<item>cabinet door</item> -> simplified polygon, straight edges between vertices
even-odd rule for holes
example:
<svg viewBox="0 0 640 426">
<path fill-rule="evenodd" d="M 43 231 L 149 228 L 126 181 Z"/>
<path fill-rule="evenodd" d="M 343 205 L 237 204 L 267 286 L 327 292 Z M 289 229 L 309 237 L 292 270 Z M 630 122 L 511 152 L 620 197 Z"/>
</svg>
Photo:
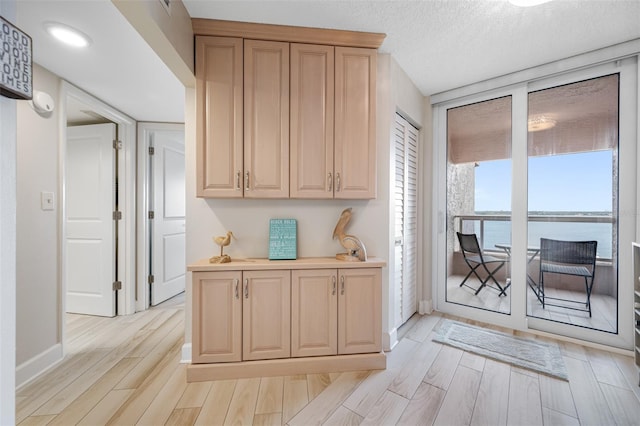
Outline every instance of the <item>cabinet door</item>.
<svg viewBox="0 0 640 426">
<path fill-rule="evenodd" d="M 197 166 L 197 197 L 224 197 L 231 198 L 243 196 L 242 182 L 243 162 L 243 50 L 242 39 L 238 38 L 197 36 L 196 41 L 196 80 Z"/>
<path fill-rule="evenodd" d="M 337 270 L 323 269 L 319 270 L 292 270 L 291 335 L 291 357 L 331 355 L 337 354 Z"/>
<path fill-rule="evenodd" d="M 192 363 L 228 362 L 241 361 L 242 337 L 242 325 L 241 272 L 237 271 L 228 272 L 193 272 L 192 319 Z"/>
<path fill-rule="evenodd" d="M 342 269 L 338 270 L 339 282 L 338 315 L 338 354 L 381 352 L 381 268 L 364 268 L 362 269 Z"/>
<path fill-rule="evenodd" d="M 334 47 L 322 45 L 291 44 L 291 110 L 290 119 L 291 139 L 290 198 L 333 198 L 334 126 Z"/>
<path fill-rule="evenodd" d="M 375 49 L 335 47 L 335 198 L 352 199 L 371 199 L 376 197 L 376 137 L 375 133 L 376 115 L 376 64 L 377 54 Z"/>
<path fill-rule="evenodd" d="M 244 159 L 245 169 L 245 198 L 289 198 L 289 43 L 279 42 L 244 40 L 244 80 L 245 88 L 244 97 L 245 155 Z"/>
<path fill-rule="evenodd" d="M 289 270 L 283 271 L 278 270 L 274 271 L 243 271 L 243 360 L 250 360 L 280 358 L 290 357 L 290 300 L 291 274 Z"/>
</svg>

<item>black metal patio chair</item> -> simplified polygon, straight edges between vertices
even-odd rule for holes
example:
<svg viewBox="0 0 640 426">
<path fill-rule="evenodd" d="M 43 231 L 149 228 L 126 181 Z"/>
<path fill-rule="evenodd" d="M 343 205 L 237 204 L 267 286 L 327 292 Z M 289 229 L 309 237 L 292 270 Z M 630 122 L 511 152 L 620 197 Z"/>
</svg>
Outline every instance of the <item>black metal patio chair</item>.
<svg viewBox="0 0 640 426">
<path fill-rule="evenodd" d="M 566 241 L 540 238 L 540 263 L 539 294 L 543 309 L 548 305 L 588 312 L 591 318 L 591 309 L 590 298 L 594 282 L 596 263 L 597 241 Z M 584 278 L 586 297 L 586 302 L 568 299 L 545 296 L 545 285 L 544 280 L 546 274 L 555 274 L 576 276 Z M 570 306 L 563 304 L 548 303 L 546 299 L 563 301 L 573 303 L 584 304 L 585 308 Z"/>
<path fill-rule="evenodd" d="M 474 290 L 476 296 L 485 286 L 493 288 L 487 284 L 491 279 L 495 284 L 499 292 L 499 296 L 506 295 L 506 290 L 510 285 L 510 283 L 503 287 L 493 275 L 498 271 L 507 263 L 507 259 L 498 258 L 493 256 L 484 255 L 480 247 L 476 234 L 464 234 L 457 231 L 457 235 L 465 262 L 469 266 L 470 270 L 460 285 L 461 288 L 464 285 Z M 482 284 L 476 289 L 465 283 L 473 273 Z M 484 279 L 478 274 L 477 269 L 483 268 L 487 275 Z"/>
</svg>

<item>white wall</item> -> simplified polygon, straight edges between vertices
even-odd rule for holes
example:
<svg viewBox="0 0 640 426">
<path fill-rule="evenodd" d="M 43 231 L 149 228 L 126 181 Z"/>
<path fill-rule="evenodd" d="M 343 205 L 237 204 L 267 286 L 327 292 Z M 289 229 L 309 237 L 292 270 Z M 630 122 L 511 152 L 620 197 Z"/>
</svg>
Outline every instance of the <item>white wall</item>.
<svg viewBox="0 0 640 426">
<path fill-rule="evenodd" d="M 0 425 L 11 425 L 15 423 L 15 298 L 16 287 L 15 270 L 15 246 L 16 236 L 15 231 L 16 209 L 16 140 L 17 136 L 16 121 L 16 101 L 0 96 Z M 16 5 L 14 0 L 2 0 L 0 4 L 0 15 L 11 22 L 15 22 Z"/>
<path fill-rule="evenodd" d="M 392 97 L 391 102 L 396 111 L 400 112 L 415 125 L 420 129 L 427 126 L 431 126 L 431 122 L 423 122 L 424 97 L 408 76 L 395 60 L 391 56 L 390 63 L 390 75 L 392 90 Z M 382 56 L 389 56 L 387 55 L 379 55 Z"/>
<path fill-rule="evenodd" d="M 160 1 L 146 1 L 112 0 L 114 4 L 159 56 L 182 83 L 187 87 L 195 86 L 194 67 L 194 40 L 190 16 L 181 0 L 172 0 L 170 6 L 170 13 L 167 13 Z"/>
<path fill-rule="evenodd" d="M 389 54 L 378 54 L 378 60 L 379 90 L 377 126 L 378 132 L 378 156 L 383 157 L 387 164 L 387 173 L 384 177 L 387 181 L 387 188 L 393 188 L 395 184 L 395 177 L 394 173 L 395 155 L 394 137 L 395 129 L 395 114 L 399 113 L 408 120 L 420 130 L 419 153 L 421 157 L 425 151 L 424 142 L 424 132 L 431 132 L 431 124 L 423 122 L 424 97 L 406 74 Z M 383 322 L 386 326 L 387 334 L 383 336 L 388 340 L 384 346 L 386 350 L 394 346 L 397 340 L 397 331 L 394 324 L 395 313 L 394 309 L 396 305 L 394 284 L 395 255 L 394 206 L 391 194 L 387 193 L 386 197 L 388 221 L 386 225 L 387 236 L 386 257 L 388 264 L 386 280 L 388 284 L 383 289 L 386 293 L 383 298 L 383 303 L 387 309 L 383 310 Z M 421 239 L 418 239 L 418 255 L 417 294 L 418 300 L 422 300 L 423 290 L 423 281 L 421 277 L 422 262 L 424 258 L 421 248 Z M 421 179 L 424 161 L 420 161 L 419 168 L 419 184 L 423 184 Z M 418 227 L 419 233 L 422 225 L 419 220 Z M 418 213 L 423 215 L 424 209 Z"/>
<path fill-rule="evenodd" d="M 225 251 L 233 258 L 258 257 L 268 257 L 269 218 L 293 218 L 298 220 L 298 257 L 333 256 L 342 250 L 340 244 L 332 239 L 333 230 L 342 210 L 348 207 L 353 207 L 353 216 L 348 229 L 349 233 L 356 235 L 364 242 L 369 256 L 382 258 L 388 261 L 393 237 L 386 231 L 390 229 L 390 162 L 389 158 L 392 124 L 397 104 L 414 113 L 416 122 L 422 121 L 422 97 L 404 73 L 395 70 L 392 81 L 392 61 L 389 55 L 380 54 L 378 62 L 377 179 L 377 198 L 372 200 L 249 200 L 202 199 L 195 196 L 196 181 L 195 142 L 195 98 L 193 89 L 187 89 L 186 110 L 186 125 L 187 215 L 186 220 L 187 264 L 215 255 L 218 249 L 212 241 L 212 237 L 224 234 L 229 229 L 237 237 Z M 386 349 L 394 344 L 388 306 L 392 306 L 389 266 L 383 269 L 383 334 L 388 332 L 384 345 Z M 185 342 L 191 342 L 191 291 L 190 276 L 187 280 L 187 293 Z"/>
<path fill-rule="evenodd" d="M 60 193 L 58 193 L 59 171 L 58 163 L 59 107 L 46 117 L 38 114 L 24 101 L 17 104 L 17 209 L 18 213 L 16 229 L 17 241 L 16 341 L 16 380 L 18 385 L 62 357 L 61 346 L 60 301 L 58 223 Z M 51 94 L 57 106 L 61 79 L 34 63 L 33 72 L 34 89 Z M 40 191 L 54 192 L 54 211 L 43 211 L 40 206 Z"/>
</svg>

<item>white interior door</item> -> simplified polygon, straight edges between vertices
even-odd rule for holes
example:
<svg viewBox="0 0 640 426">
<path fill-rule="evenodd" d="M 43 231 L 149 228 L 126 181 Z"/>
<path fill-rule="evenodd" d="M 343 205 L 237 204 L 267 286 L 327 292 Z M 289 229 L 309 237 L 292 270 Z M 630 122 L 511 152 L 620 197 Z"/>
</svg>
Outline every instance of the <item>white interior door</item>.
<svg viewBox="0 0 640 426">
<path fill-rule="evenodd" d="M 395 154 L 395 183 L 394 196 L 395 208 L 394 212 L 395 230 L 395 257 L 394 262 L 395 310 L 394 325 L 398 327 L 405 323 L 417 310 L 416 282 L 417 278 L 417 268 L 416 264 L 417 250 L 417 224 L 418 214 L 417 210 L 418 178 L 417 170 L 418 130 L 400 115 L 396 113 L 394 138 Z"/>
<path fill-rule="evenodd" d="M 65 258 L 66 312 L 105 316 L 114 316 L 116 312 L 114 283 L 115 279 L 115 226 L 113 218 L 115 207 L 115 156 L 113 145 L 116 135 L 116 125 L 112 123 L 72 127 L 67 128 L 67 149 L 65 173 L 66 196 L 65 239 Z"/>
<path fill-rule="evenodd" d="M 184 291 L 186 266 L 185 255 L 185 176 L 184 131 L 158 130 L 153 132 L 151 144 L 153 148 L 152 165 L 152 192 L 153 199 L 151 203 L 155 215 L 152 221 L 152 263 L 151 267 L 153 278 L 151 286 L 151 305 L 156 305 Z"/>
</svg>

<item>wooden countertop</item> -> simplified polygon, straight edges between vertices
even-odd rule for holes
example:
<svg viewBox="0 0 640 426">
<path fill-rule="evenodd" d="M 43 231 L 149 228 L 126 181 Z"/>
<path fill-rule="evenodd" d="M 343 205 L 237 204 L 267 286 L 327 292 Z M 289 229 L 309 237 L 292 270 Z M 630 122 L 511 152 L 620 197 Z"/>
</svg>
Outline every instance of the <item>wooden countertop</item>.
<svg viewBox="0 0 640 426">
<path fill-rule="evenodd" d="M 209 263 L 209 259 L 201 259 L 187 266 L 187 270 L 195 272 L 212 271 L 254 270 L 275 270 L 306 269 L 363 268 L 382 267 L 386 266 L 386 261 L 382 259 L 371 257 L 365 262 L 345 261 L 338 260 L 333 257 L 321 257 L 317 258 L 301 258 L 294 260 L 271 260 L 264 258 L 233 259 L 230 263 L 217 264 Z"/>
</svg>

